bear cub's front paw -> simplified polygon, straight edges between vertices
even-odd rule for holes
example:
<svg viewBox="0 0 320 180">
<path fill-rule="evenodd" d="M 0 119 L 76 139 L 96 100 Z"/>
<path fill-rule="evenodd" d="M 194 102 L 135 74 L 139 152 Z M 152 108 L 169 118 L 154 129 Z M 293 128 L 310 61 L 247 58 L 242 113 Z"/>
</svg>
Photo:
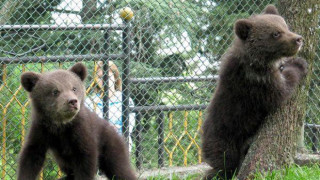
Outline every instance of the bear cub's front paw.
<svg viewBox="0 0 320 180">
<path fill-rule="evenodd" d="M 308 69 L 308 64 L 306 60 L 300 57 L 295 57 L 297 58 L 290 58 L 287 62 L 286 60 L 285 66 L 290 66 L 298 69 L 301 76 L 301 77 L 305 77 L 307 75 Z"/>
</svg>

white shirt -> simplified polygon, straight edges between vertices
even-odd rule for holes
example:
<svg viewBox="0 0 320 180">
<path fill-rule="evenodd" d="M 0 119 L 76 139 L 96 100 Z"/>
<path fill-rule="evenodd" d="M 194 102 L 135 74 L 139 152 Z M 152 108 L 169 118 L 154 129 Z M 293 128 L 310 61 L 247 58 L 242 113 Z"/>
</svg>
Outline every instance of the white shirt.
<svg viewBox="0 0 320 180">
<path fill-rule="evenodd" d="M 122 92 L 118 91 L 116 91 L 113 96 L 109 99 L 109 110 L 108 117 L 109 117 L 108 121 L 114 125 L 117 129 L 119 134 L 122 134 Z M 85 101 L 85 105 L 92 111 L 97 113 L 99 117 L 103 118 L 103 105 L 102 96 L 98 93 L 92 93 L 91 95 L 87 97 Z M 131 151 L 132 142 L 131 135 L 131 134 L 135 125 L 135 113 L 130 113 L 129 116 L 129 151 Z M 129 105 L 130 107 L 134 107 L 133 99 L 129 98 Z"/>
</svg>

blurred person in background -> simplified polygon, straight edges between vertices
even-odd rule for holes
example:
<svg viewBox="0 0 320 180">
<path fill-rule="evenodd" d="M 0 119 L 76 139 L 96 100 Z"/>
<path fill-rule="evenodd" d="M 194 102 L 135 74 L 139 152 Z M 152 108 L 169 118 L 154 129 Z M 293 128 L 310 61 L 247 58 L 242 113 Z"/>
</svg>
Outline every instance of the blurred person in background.
<svg viewBox="0 0 320 180">
<path fill-rule="evenodd" d="M 117 66 L 111 61 L 108 62 L 109 67 L 108 76 L 108 86 L 109 90 L 108 92 L 109 106 L 108 121 L 113 124 L 116 129 L 118 133 L 122 134 L 122 128 L 123 124 L 122 119 L 122 82 L 119 70 Z M 93 92 L 88 95 L 86 99 L 85 103 L 91 110 L 96 112 L 103 119 L 103 97 L 104 93 L 103 88 L 103 61 L 97 61 L 96 75 L 94 78 L 94 88 Z M 132 146 L 132 140 L 131 136 L 133 131 L 133 127 L 135 126 L 135 113 L 129 113 L 129 152 L 131 152 Z M 129 106 L 132 107 L 134 106 L 133 100 L 130 97 L 129 102 Z"/>
</svg>

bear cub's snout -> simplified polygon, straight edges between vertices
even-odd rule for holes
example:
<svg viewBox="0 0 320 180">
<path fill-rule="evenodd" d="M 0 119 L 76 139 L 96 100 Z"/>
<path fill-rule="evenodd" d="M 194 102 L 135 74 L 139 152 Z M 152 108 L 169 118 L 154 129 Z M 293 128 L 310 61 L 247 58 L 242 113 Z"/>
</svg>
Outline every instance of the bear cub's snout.
<svg viewBox="0 0 320 180">
<path fill-rule="evenodd" d="M 78 109 L 77 104 L 77 99 L 72 99 L 68 100 L 68 102 L 69 106 L 73 108 Z"/>
</svg>

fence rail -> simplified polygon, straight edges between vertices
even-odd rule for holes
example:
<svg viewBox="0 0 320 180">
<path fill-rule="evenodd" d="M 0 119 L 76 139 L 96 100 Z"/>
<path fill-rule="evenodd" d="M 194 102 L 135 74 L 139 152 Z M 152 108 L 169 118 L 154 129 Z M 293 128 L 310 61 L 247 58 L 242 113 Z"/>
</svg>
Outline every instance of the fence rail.
<svg viewBox="0 0 320 180">
<path fill-rule="evenodd" d="M 147 84 L 168 83 L 188 82 L 201 82 L 208 81 L 215 82 L 218 78 L 218 76 L 214 76 L 208 75 L 210 76 L 192 76 L 174 77 L 161 77 L 143 78 L 131 78 L 130 81 L 133 84 Z"/>
<path fill-rule="evenodd" d="M 120 24 L 116 24 L 112 25 L 108 24 L 84 24 L 72 25 L 74 24 L 68 25 L 51 25 L 47 24 L 49 25 L 2 25 L 0 28 L 0 32 L 3 31 L 12 31 L 16 32 L 25 31 L 65 31 L 84 30 L 108 30 L 112 31 L 117 30 L 124 30 L 125 26 L 126 25 Z"/>
<path fill-rule="evenodd" d="M 51 56 L 39 56 L 19 57 L 0 57 L 0 64 L 4 64 L 21 63 L 25 63 L 23 64 L 30 63 L 36 63 L 43 62 L 41 63 L 52 62 L 59 62 L 78 61 L 93 61 L 94 59 L 98 59 L 115 60 L 122 59 L 126 56 L 123 54 L 113 54 L 109 55 L 101 54 L 92 54 L 88 55 L 71 55 Z"/>
</svg>

